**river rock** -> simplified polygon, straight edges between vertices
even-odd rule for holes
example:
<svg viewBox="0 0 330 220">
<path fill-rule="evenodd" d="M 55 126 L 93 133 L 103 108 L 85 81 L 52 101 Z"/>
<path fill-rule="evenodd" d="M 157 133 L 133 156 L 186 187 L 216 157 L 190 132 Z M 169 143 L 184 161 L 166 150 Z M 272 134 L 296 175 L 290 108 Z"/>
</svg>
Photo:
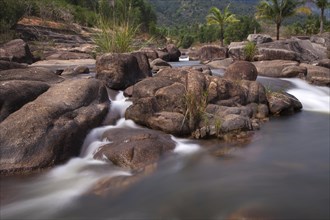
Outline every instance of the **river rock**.
<svg viewBox="0 0 330 220">
<path fill-rule="evenodd" d="M 157 59 L 158 58 L 158 54 L 156 50 L 152 48 L 144 47 L 145 48 L 141 48 L 139 51 L 144 53 L 148 58 L 148 59 L 153 60 Z"/>
<path fill-rule="evenodd" d="M 151 67 L 153 72 L 157 72 L 161 69 L 166 68 L 172 68 L 172 66 L 170 64 L 163 60 L 159 58 L 157 58 L 153 60 L 150 64 Z"/>
<path fill-rule="evenodd" d="M 27 43 L 26 43 L 21 39 L 16 39 L 11 41 L 10 41 L 5 44 L 1 47 L 0 48 L 0 60 L 14 61 L 15 62 L 32 64 L 34 59 L 32 54 Z"/>
<path fill-rule="evenodd" d="M 249 80 L 254 81 L 257 79 L 258 73 L 256 68 L 252 63 L 245 61 L 237 61 L 230 65 L 229 65 L 225 72 L 224 77 L 229 79 L 236 80 Z"/>
<path fill-rule="evenodd" d="M 179 57 L 181 56 L 181 53 L 179 49 L 173 44 L 168 44 L 166 47 L 166 51 L 168 52 L 169 56 L 169 61 L 171 62 L 175 62 L 179 61 Z"/>
<path fill-rule="evenodd" d="M 0 123 L 0 173 L 7 173 L 28 172 L 34 170 L 53 166 L 64 162 L 70 158 L 79 154 L 81 146 L 88 131 L 101 123 L 107 112 L 109 107 L 109 101 L 107 92 L 101 81 L 94 79 L 76 79 L 74 80 L 67 80 L 61 83 L 54 85 L 35 100 L 25 105 L 15 112 L 9 115 L 5 120 Z"/>
<path fill-rule="evenodd" d="M 302 77 L 306 76 L 307 72 L 307 68 L 303 66 L 288 66 L 284 68 L 283 67 L 282 74 L 281 72 L 282 77 L 289 78 L 293 77 L 302 76 Z"/>
<path fill-rule="evenodd" d="M 111 143 L 102 146 L 94 156 L 95 159 L 102 159 L 105 157 L 117 166 L 134 169 L 140 169 L 156 162 L 167 152 L 172 151 L 175 147 L 175 142 L 172 140 L 170 135 L 162 133 L 163 132 L 147 129 L 143 129 L 118 128 L 114 129 L 110 129 L 102 135 L 103 140 L 105 138 Z"/>
<path fill-rule="evenodd" d="M 299 111 L 302 109 L 302 105 L 300 101 L 295 97 L 287 93 L 275 92 L 272 92 L 268 93 L 267 97 L 269 104 L 269 109 L 272 114 L 276 115 L 280 115 L 291 114 L 295 112 Z"/>
<path fill-rule="evenodd" d="M 86 74 L 90 72 L 89 68 L 86 66 L 80 65 L 78 66 L 72 66 L 68 67 L 65 69 L 64 70 L 61 74 L 62 75 L 73 75 L 82 74 Z"/>
<path fill-rule="evenodd" d="M 59 51 L 55 53 L 46 57 L 45 59 L 48 60 L 64 60 L 81 59 L 92 59 L 94 58 L 90 55 L 85 53 L 72 52 L 66 51 Z"/>
<path fill-rule="evenodd" d="M 12 80 L 8 81 L 1 81 L 0 84 L 0 123 L 9 115 L 14 112 L 21 108 L 25 104 L 34 100 L 40 95 L 46 91 L 47 91 L 50 86 L 45 83 L 36 81 L 20 80 Z"/>
<path fill-rule="evenodd" d="M 154 77 L 145 79 L 137 83 L 133 86 L 132 99 L 133 103 L 126 111 L 125 115 L 126 119 L 130 119 L 141 125 L 145 126 L 179 136 L 191 134 L 195 137 L 200 138 L 205 138 L 209 135 L 214 137 L 218 117 L 222 120 L 229 114 L 235 114 L 246 117 L 250 120 L 258 114 L 258 105 L 267 104 L 266 92 L 264 86 L 258 82 L 252 81 L 242 80 L 238 82 L 216 76 L 205 75 L 202 71 L 191 68 L 173 68 L 160 70 Z M 250 122 L 239 129 L 230 130 L 229 127 L 234 129 L 235 125 L 229 126 L 222 132 L 236 132 L 236 130 L 245 131 Z M 215 113 L 207 110 L 209 105 L 213 105 L 222 110 Z M 249 105 L 251 102 L 256 104 L 255 113 Z M 213 125 L 205 125 L 206 121 Z M 235 124 L 236 119 L 232 121 Z"/>
<path fill-rule="evenodd" d="M 330 69 L 330 59 L 324 59 L 320 60 L 317 64 L 317 66 L 325 67 L 326 68 Z"/>
<path fill-rule="evenodd" d="M 299 63 L 295 61 L 279 60 L 272 60 L 270 61 L 262 61 L 254 62 L 252 63 L 256 66 L 258 73 L 258 75 L 270 77 L 292 77 L 292 74 L 291 76 L 292 71 L 287 71 L 289 69 L 287 69 L 288 67 L 297 66 L 299 65 Z M 286 71 L 282 72 L 284 71 L 282 70 L 286 70 Z"/>
<path fill-rule="evenodd" d="M 243 60 L 245 58 L 244 53 L 244 47 L 246 46 L 247 42 L 231 42 L 229 46 L 228 47 L 228 56 L 233 59 L 236 60 Z"/>
<path fill-rule="evenodd" d="M 225 69 L 234 62 L 233 58 L 225 58 L 227 59 L 219 60 L 214 60 L 208 63 L 207 62 L 207 66 L 210 66 L 211 68 L 220 69 Z"/>
<path fill-rule="evenodd" d="M 137 62 L 148 62 L 147 58 L 142 60 L 143 59 L 137 59 L 134 55 L 130 54 L 112 53 L 108 53 L 110 54 L 105 54 L 97 58 L 96 63 L 96 78 L 103 80 L 109 88 L 117 90 L 123 90 L 139 81 L 144 78 L 151 76 L 151 72 L 150 70 L 147 72 L 140 68 L 142 66 L 148 65 L 150 64 L 140 64 Z"/>
<path fill-rule="evenodd" d="M 311 36 L 310 38 L 311 42 L 321 45 L 324 47 L 330 47 L 330 32 L 324 32 L 324 33 L 316 35 Z"/>
<path fill-rule="evenodd" d="M 13 69 L 0 71 L 0 82 L 2 81 L 15 80 L 19 80 L 38 81 L 48 83 L 58 83 L 63 81 L 64 79 L 56 74 L 50 70 L 42 67 L 30 67 L 32 68 L 18 69 Z"/>
<path fill-rule="evenodd" d="M 262 34 L 249 34 L 247 38 L 248 41 L 253 42 L 256 44 L 259 44 L 271 42 L 273 41 L 270 35 Z"/>
<path fill-rule="evenodd" d="M 213 60 L 220 59 L 220 60 L 223 59 L 227 58 L 227 48 L 213 45 L 208 45 L 201 47 L 198 53 L 199 53 L 199 59 L 202 63 L 206 63 Z"/>
<path fill-rule="evenodd" d="M 2 60 L 0 60 L 0 71 L 4 70 L 13 69 L 20 69 L 27 68 L 28 66 L 27 64 L 17 63 L 18 62 L 13 62 Z"/>
<path fill-rule="evenodd" d="M 261 44 L 258 45 L 258 53 L 265 57 L 260 59 L 266 60 L 273 60 L 278 59 L 285 60 L 283 59 L 290 60 L 296 60 L 302 62 L 311 63 L 322 59 L 327 58 L 327 48 L 319 44 L 312 43 L 310 40 L 302 40 L 295 38 L 290 39 L 282 40 Z"/>
<path fill-rule="evenodd" d="M 330 86 L 330 71 L 328 68 L 320 66 L 316 66 L 308 64 L 301 64 L 300 66 L 307 68 L 307 72 L 306 79 L 309 83 L 320 86 Z"/>
<path fill-rule="evenodd" d="M 292 51 L 284 49 L 270 48 L 259 48 L 258 50 L 258 54 L 257 58 L 259 61 L 264 60 L 280 60 L 278 59 L 285 60 L 297 60 L 296 53 Z"/>
</svg>

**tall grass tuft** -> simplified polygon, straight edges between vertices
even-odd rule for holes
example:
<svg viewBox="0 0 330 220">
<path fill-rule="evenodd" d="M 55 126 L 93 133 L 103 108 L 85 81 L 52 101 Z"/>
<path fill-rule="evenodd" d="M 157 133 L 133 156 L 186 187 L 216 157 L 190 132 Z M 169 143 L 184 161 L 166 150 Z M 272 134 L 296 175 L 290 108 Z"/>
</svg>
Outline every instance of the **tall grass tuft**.
<svg viewBox="0 0 330 220">
<path fill-rule="evenodd" d="M 244 59 L 247 61 L 253 61 L 254 59 L 255 54 L 256 56 L 257 49 L 256 44 L 253 42 L 248 42 L 245 46 L 243 50 L 244 50 Z"/>
<path fill-rule="evenodd" d="M 134 38 L 137 33 L 139 26 L 130 25 L 129 23 L 116 24 L 104 18 L 100 17 L 98 20 L 98 25 L 100 32 L 95 35 L 93 39 L 98 47 L 98 51 L 105 53 L 109 52 L 120 53 L 129 52 L 133 50 L 133 44 Z"/>
</svg>

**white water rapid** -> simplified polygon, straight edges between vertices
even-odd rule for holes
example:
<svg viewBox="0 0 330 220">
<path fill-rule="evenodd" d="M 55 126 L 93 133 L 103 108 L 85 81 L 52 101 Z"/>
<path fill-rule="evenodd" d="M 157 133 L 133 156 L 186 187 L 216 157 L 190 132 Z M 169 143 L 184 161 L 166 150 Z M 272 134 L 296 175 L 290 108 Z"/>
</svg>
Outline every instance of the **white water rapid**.
<svg viewBox="0 0 330 220">
<path fill-rule="evenodd" d="M 294 79 L 281 79 L 283 80 L 291 82 L 295 87 L 296 88 L 289 89 L 287 92 L 293 95 L 301 102 L 303 106 L 303 110 L 319 112 L 326 113 L 330 114 L 330 88 L 326 87 L 313 86 L 309 84 L 305 81 L 297 78 L 292 78 Z"/>
</svg>

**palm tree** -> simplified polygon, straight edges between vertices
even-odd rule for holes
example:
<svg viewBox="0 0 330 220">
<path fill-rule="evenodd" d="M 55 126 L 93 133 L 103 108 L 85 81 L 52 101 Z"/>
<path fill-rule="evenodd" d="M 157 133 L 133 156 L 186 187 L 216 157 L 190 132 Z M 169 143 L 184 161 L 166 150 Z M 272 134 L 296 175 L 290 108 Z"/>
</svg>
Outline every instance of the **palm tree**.
<svg viewBox="0 0 330 220">
<path fill-rule="evenodd" d="M 324 19 L 324 13 L 325 9 L 330 7 L 330 4 L 328 0 L 314 0 L 314 2 L 319 9 L 321 10 L 320 17 L 320 33 L 323 33 Z"/>
<path fill-rule="evenodd" d="M 229 5 L 230 7 L 229 3 L 222 13 L 217 7 L 211 7 L 209 13 L 206 18 L 207 20 L 207 24 L 211 25 L 214 24 L 219 25 L 220 27 L 220 41 L 222 47 L 224 45 L 223 41 L 224 37 L 225 26 L 230 23 L 234 23 L 239 21 L 240 20 L 236 19 L 235 15 L 233 14 L 229 11 Z"/>
<path fill-rule="evenodd" d="M 292 16 L 297 13 L 297 10 L 299 6 L 303 5 L 304 2 L 299 0 L 261 0 L 261 1 L 257 6 L 257 11 L 256 13 L 257 17 L 266 19 L 274 21 L 276 25 L 276 39 L 279 40 L 279 34 L 281 25 L 284 19 L 288 17 Z"/>
</svg>

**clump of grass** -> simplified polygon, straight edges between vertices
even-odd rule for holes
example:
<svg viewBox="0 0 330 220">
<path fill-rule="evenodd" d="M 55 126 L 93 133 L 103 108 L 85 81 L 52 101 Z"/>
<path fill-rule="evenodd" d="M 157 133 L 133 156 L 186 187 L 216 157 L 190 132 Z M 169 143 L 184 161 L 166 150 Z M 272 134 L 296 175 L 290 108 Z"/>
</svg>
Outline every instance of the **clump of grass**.
<svg viewBox="0 0 330 220">
<path fill-rule="evenodd" d="M 255 54 L 256 56 L 257 49 L 256 44 L 253 42 L 249 42 L 244 46 L 243 50 L 244 52 L 244 59 L 247 61 L 253 61 L 254 59 Z"/>
<path fill-rule="evenodd" d="M 133 26 L 128 23 L 120 24 L 112 24 L 107 20 L 100 17 L 98 21 L 98 26 L 100 30 L 93 39 L 98 47 L 98 51 L 106 53 L 107 52 L 122 53 L 129 52 L 133 50 L 133 41 L 139 27 L 140 26 Z"/>
<path fill-rule="evenodd" d="M 182 124 L 182 127 L 186 119 L 187 117 L 189 121 L 189 128 L 191 129 L 195 129 L 196 125 L 202 118 L 205 112 L 208 102 L 208 92 L 204 91 L 200 97 L 192 92 L 190 91 L 185 94 L 184 98 L 186 110 L 186 112 L 184 120 Z"/>
</svg>

